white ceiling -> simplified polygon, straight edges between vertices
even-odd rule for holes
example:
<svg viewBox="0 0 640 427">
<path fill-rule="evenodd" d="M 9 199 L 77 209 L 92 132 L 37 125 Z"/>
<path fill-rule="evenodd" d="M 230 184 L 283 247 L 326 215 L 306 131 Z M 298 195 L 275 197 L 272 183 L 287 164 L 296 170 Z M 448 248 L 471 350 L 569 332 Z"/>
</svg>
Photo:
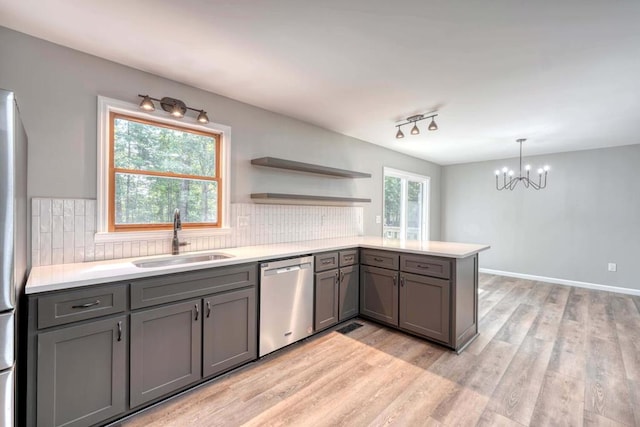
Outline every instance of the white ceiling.
<svg viewBox="0 0 640 427">
<path fill-rule="evenodd" d="M 526 136 L 525 155 L 538 154 L 640 143 L 640 0 L 450 1 L 398 0 L 279 0 L 135 0 L 0 0 L 0 25 L 315 124 L 360 139 L 441 164 L 448 164 L 518 156 L 516 138 Z M 427 133 L 424 120 L 420 136 L 411 136 L 405 126 L 406 138 L 396 141 L 394 124 L 406 116 L 438 109 L 440 131 Z"/>
</svg>

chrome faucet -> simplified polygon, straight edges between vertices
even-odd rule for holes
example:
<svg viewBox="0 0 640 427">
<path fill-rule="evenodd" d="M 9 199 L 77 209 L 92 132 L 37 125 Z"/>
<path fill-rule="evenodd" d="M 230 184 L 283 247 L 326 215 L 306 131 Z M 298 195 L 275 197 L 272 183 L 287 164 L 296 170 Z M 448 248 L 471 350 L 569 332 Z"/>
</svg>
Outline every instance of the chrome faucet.
<svg viewBox="0 0 640 427">
<path fill-rule="evenodd" d="M 173 219 L 173 228 L 172 251 L 172 255 L 178 255 L 181 244 L 179 241 L 177 231 L 182 229 L 181 221 L 180 216 L 180 211 L 177 207 L 174 212 Z"/>
</svg>

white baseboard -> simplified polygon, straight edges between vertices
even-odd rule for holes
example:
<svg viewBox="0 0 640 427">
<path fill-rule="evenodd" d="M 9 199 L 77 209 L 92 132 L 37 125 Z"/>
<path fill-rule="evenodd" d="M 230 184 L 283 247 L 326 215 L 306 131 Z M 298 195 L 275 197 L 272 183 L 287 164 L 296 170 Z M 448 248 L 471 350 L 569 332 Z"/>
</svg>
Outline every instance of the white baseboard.
<svg viewBox="0 0 640 427">
<path fill-rule="evenodd" d="M 640 296 L 640 290 L 628 288 L 591 283 L 564 279 L 518 273 L 497 270 L 484 268 L 479 268 L 479 272 L 484 273 L 517 278 L 540 281 L 557 284 L 604 291 L 613 292 L 631 295 Z"/>
</svg>

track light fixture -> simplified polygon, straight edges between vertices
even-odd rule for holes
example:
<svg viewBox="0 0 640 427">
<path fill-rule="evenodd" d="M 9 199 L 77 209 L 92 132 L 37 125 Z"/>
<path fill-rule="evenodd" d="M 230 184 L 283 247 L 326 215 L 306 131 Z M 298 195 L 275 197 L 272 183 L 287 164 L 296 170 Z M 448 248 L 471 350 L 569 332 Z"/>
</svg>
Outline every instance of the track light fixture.
<svg viewBox="0 0 640 427">
<path fill-rule="evenodd" d="M 198 112 L 197 121 L 200 123 L 205 124 L 209 122 L 209 119 L 206 112 L 201 109 L 196 109 L 189 107 L 181 100 L 168 97 L 164 97 L 160 99 L 153 98 L 148 95 L 139 95 L 137 96 L 143 99 L 140 104 L 140 108 L 146 111 L 155 111 L 155 105 L 153 101 L 158 102 L 163 110 L 169 112 L 174 117 L 179 118 L 183 118 L 187 111 L 188 110 Z"/>
<path fill-rule="evenodd" d="M 522 170 L 522 145 L 527 139 L 521 138 L 515 141 L 520 144 L 520 151 L 519 162 L 520 166 L 519 175 L 515 177 L 515 172 L 506 167 L 495 171 L 496 183 L 496 190 L 501 191 L 506 189 L 510 190 L 514 190 L 518 183 L 522 182 L 525 188 L 532 188 L 535 190 L 540 190 L 545 188 L 547 184 L 547 176 L 550 169 L 548 165 L 537 169 L 538 177 L 537 183 L 533 178 L 530 177 L 531 166 L 527 164 L 524 168 L 527 175 L 523 175 Z M 500 184 L 500 175 L 504 176 Z"/>
<path fill-rule="evenodd" d="M 433 131 L 438 130 L 438 126 L 435 121 L 435 117 L 439 115 L 437 114 L 426 115 L 422 114 L 418 114 L 406 118 L 405 122 L 395 125 L 398 129 L 396 134 L 396 138 L 399 139 L 404 138 L 404 134 L 401 129 L 402 126 L 407 125 L 414 124 L 410 131 L 410 135 L 416 135 L 420 134 L 420 130 L 417 125 L 417 122 L 423 120 L 431 118 L 431 122 L 428 127 L 428 131 Z"/>
</svg>

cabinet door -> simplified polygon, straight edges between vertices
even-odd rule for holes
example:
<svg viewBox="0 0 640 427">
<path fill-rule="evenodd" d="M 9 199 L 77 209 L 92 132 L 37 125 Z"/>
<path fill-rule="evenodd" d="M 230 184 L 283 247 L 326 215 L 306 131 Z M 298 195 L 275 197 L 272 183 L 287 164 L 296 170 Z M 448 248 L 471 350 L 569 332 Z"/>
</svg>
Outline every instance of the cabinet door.
<svg viewBox="0 0 640 427">
<path fill-rule="evenodd" d="M 339 273 L 337 269 L 315 274 L 315 304 L 314 327 L 316 331 L 324 329 L 337 323 L 338 322 L 339 286 Z"/>
<path fill-rule="evenodd" d="M 357 266 L 353 266 L 351 267 L 344 267 L 340 269 L 339 303 L 339 322 L 355 316 L 358 314 L 359 281 L 359 270 Z"/>
<path fill-rule="evenodd" d="M 360 314 L 371 318 L 394 326 L 398 326 L 398 275 L 397 271 L 368 266 L 361 266 L 360 271 Z"/>
<path fill-rule="evenodd" d="M 132 408 L 195 382 L 201 378 L 201 299 L 183 302 L 131 314 L 131 332 L 130 403 Z"/>
<path fill-rule="evenodd" d="M 400 328 L 446 343 L 450 343 L 450 282 L 446 280 L 425 276 L 403 273 L 400 279 Z"/>
<path fill-rule="evenodd" d="M 127 339 L 126 316 L 113 318 L 38 334 L 37 388 L 37 426 L 90 426 L 125 411 L 127 365 L 126 360 Z"/>
<path fill-rule="evenodd" d="M 257 319 L 256 292 L 255 288 L 251 288 L 212 296 L 204 299 L 203 310 L 203 376 L 207 377 L 224 371 L 257 358 Z"/>
</svg>

